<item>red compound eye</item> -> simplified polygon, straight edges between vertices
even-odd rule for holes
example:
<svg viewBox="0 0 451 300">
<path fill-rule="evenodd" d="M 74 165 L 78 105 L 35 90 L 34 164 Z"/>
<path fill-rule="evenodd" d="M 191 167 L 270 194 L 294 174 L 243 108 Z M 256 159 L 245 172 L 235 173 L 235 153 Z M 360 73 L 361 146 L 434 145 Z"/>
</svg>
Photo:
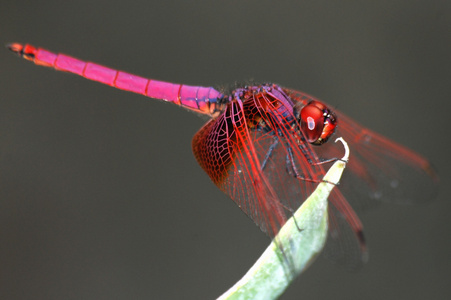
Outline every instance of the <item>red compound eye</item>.
<svg viewBox="0 0 451 300">
<path fill-rule="evenodd" d="M 302 108 L 300 115 L 301 128 L 308 142 L 315 145 L 320 145 L 327 141 L 329 137 L 333 134 L 336 126 L 336 118 L 334 114 L 330 112 L 328 108 L 322 103 L 317 101 L 313 101 L 308 104 Z"/>
</svg>

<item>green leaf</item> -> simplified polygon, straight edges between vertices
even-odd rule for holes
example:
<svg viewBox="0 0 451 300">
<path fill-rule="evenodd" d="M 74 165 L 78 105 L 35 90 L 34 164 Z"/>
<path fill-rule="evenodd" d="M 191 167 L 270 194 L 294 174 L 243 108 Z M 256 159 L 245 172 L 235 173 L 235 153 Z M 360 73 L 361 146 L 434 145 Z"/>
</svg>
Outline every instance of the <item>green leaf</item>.
<svg viewBox="0 0 451 300">
<path fill-rule="evenodd" d="M 316 189 L 280 230 L 270 245 L 242 279 L 217 299 L 225 300 L 252 299 L 277 299 L 297 276 L 305 270 L 314 260 L 321 251 L 327 239 L 328 225 L 328 203 L 327 199 L 331 191 L 339 181 L 349 156 L 349 149 L 343 139 L 339 138 L 345 147 L 345 155 L 342 160 L 335 162 Z"/>
</svg>

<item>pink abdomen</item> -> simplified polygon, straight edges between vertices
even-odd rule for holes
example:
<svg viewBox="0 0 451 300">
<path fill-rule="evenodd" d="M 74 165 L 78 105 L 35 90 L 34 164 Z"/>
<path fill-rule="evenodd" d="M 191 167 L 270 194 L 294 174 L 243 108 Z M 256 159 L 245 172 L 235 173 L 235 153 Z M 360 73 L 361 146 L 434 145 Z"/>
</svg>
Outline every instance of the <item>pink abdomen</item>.
<svg viewBox="0 0 451 300">
<path fill-rule="evenodd" d="M 7 46 L 14 52 L 23 57 L 36 63 L 36 64 L 55 68 L 55 69 L 72 73 L 82 76 L 88 79 L 103 83 L 124 90 L 144 95 L 153 98 L 171 102 L 202 114 L 213 115 L 218 111 L 218 100 L 224 96 L 212 87 L 191 86 L 180 84 L 175 84 L 146 78 L 109 68 L 95 63 L 83 61 L 63 54 L 56 54 L 41 48 L 36 48 L 30 45 L 23 45 L 16 43 Z"/>
</svg>

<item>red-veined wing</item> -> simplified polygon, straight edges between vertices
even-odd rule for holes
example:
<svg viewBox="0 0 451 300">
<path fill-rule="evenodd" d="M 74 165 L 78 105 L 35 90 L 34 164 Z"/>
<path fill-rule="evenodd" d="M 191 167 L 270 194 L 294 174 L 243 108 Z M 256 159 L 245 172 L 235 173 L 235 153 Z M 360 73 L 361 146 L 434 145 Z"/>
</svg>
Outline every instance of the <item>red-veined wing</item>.
<svg viewBox="0 0 451 300">
<path fill-rule="evenodd" d="M 275 89 L 260 93 L 255 93 L 244 101 L 231 101 L 222 115 L 208 123 L 193 138 L 193 151 L 199 163 L 219 188 L 229 195 L 246 214 L 266 233 L 271 237 L 275 236 L 282 225 L 312 192 L 325 173 L 324 167 L 313 149 L 317 149 L 306 142 L 293 112 L 293 104 L 283 92 Z M 361 223 L 338 189 L 334 189 L 331 211 L 332 237 L 338 239 L 337 229 L 341 227 L 358 238 L 352 238 L 353 253 L 359 253 L 351 258 L 360 260 L 361 256 L 366 250 L 363 238 Z"/>
<path fill-rule="evenodd" d="M 207 123 L 193 138 L 193 152 L 200 165 L 207 173 L 215 184 L 233 199 L 238 206 L 259 226 L 261 230 L 271 237 L 275 236 L 279 229 L 287 221 L 287 211 L 277 193 L 278 188 L 270 182 L 268 178 L 262 170 L 262 160 L 273 142 L 273 137 L 267 134 L 264 138 L 256 131 L 248 128 L 248 122 L 240 104 L 236 101 L 229 104 L 223 114 Z M 272 171 L 273 162 L 271 158 L 270 167 Z"/>
<path fill-rule="evenodd" d="M 334 110 L 338 120 L 338 124 L 335 136 L 342 136 L 350 145 L 351 155 L 347 170 L 344 174 L 340 184 L 340 189 L 348 200 L 352 201 L 353 207 L 365 206 L 371 199 L 401 203 L 417 203 L 433 198 L 437 190 L 438 177 L 431 165 L 425 158 L 391 140 L 363 127 L 339 111 Z M 341 156 L 341 150 L 330 142 L 315 148 L 316 153 L 322 158 L 328 159 Z M 308 102 L 317 99 L 307 94 L 292 90 L 284 89 L 293 101 Z"/>
</svg>

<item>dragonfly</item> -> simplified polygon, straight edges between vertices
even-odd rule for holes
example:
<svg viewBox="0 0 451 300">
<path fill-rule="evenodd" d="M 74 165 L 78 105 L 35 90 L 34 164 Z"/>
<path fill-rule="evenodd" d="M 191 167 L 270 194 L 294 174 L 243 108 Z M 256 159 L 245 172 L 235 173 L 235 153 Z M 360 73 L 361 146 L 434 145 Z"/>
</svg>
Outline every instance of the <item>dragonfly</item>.
<svg viewBox="0 0 451 300">
<path fill-rule="evenodd" d="M 330 255 L 335 261 L 354 266 L 367 260 L 368 250 L 363 232 L 363 226 L 353 207 L 365 206 L 377 200 L 405 203 L 422 202 L 434 197 L 439 178 L 428 160 L 411 150 L 362 126 L 331 106 L 313 96 L 272 83 L 252 84 L 221 90 L 215 88 L 171 83 L 142 77 L 26 44 L 12 43 L 7 46 L 11 51 L 36 64 L 71 73 L 124 90 L 172 103 L 199 114 L 209 117 L 209 121 L 196 133 L 192 141 L 192 150 L 197 161 L 213 182 L 235 202 L 269 237 L 274 238 L 279 230 L 322 180 L 329 164 L 342 157 L 343 150 L 335 144 L 327 141 L 334 135 L 343 137 L 351 147 L 351 158 L 340 184 L 334 188 L 329 199 L 329 237 L 327 245 L 332 245 Z"/>
</svg>

